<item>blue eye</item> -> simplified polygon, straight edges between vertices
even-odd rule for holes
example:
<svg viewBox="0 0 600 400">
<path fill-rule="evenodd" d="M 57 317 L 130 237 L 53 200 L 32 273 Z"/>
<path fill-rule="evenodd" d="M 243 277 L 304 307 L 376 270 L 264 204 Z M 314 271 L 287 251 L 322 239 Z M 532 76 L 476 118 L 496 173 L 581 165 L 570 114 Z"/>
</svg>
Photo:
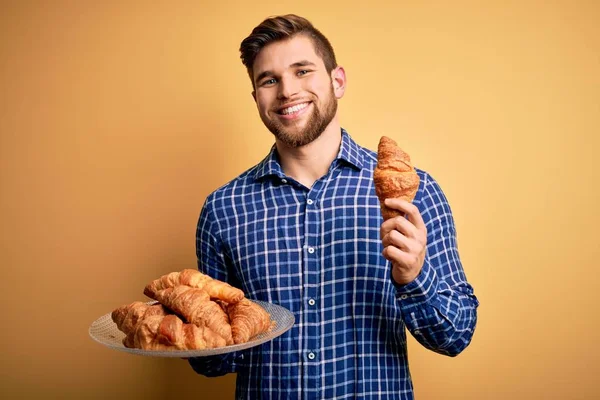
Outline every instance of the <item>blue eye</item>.
<svg viewBox="0 0 600 400">
<path fill-rule="evenodd" d="M 274 84 L 276 83 L 276 79 L 272 78 L 267 80 L 266 80 L 262 82 L 261 86 L 269 85 Z"/>
</svg>

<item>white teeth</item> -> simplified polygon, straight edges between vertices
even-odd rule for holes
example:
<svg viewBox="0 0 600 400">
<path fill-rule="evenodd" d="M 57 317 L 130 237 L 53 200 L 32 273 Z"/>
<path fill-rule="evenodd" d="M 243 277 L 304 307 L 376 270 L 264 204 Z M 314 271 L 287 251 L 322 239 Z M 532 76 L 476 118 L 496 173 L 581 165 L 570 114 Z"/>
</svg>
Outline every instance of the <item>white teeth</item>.
<svg viewBox="0 0 600 400">
<path fill-rule="evenodd" d="M 299 111 L 307 107 L 308 105 L 308 103 L 303 103 L 290 107 L 289 107 L 281 111 L 281 114 L 288 115 Z"/>
</svg>

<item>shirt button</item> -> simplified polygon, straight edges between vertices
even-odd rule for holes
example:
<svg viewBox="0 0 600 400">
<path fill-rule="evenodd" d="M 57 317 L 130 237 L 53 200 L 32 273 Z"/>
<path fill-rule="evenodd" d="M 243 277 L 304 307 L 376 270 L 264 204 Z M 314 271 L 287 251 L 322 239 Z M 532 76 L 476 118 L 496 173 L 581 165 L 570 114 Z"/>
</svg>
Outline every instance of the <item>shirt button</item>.
<svg viewBox="0 0 600 400">
<path fill-rule="evenodd" d="M 309 253 L 312 254 L 314 253 L 315 249 L 313 247 L 309 247 L 308 250 Z"/>
<path fill-rule="evenodd" d="M 415 335 L 419 335 L 422 333 L 418 330 L 415 330 L 414 333 Z"/>
<path fill-rule="evenodd" d="M 281 182 L 285 184 L 287 183 L 287 179 L 283 178 L 282 180 L 281 178 Z"/>
<path fill-rule="evenodd" d="M 308 357 L 311 361 L 312 360 L 315 358 L 315 354 L 313 352 L 309 352 L 311 353 L 308 353 Z"/>
<path fill-rule="evenodd" d="M 308 304 L 312 306 L 314 306 L 316 304 L 315 300 L 311 298 L 311 299 L 308 300 Z"/>
<path fill-rule="evenodd" d="M 402 299 L 406 299 L 409 297 L 405 294 L 404 294 L 399 297 Z"/>
<path fill-rule="evenodd" d="M 313 204 L 313 200 L 312 199 L 308 199 L 307 202 L 308 205 L 312 205 Z"/>
</svg>

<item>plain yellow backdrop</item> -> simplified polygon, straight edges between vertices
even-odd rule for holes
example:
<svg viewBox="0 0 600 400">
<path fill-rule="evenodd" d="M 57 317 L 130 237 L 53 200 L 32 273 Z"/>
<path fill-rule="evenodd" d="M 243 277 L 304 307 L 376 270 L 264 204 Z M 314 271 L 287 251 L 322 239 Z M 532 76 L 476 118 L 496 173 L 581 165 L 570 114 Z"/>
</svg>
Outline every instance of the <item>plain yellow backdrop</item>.
<svg viewBox="0 0 600 400">
<path fill-rule="evenodd" d="M 600 399 L 598 279 L 599 174 L 597 161 L 600 127 L 600 4 L 595 1 L 388 1 L 189 1 L 47 1 L 3 1 L 0 5 L 0 208 L 2 304 L 0 391 L 1 398 L 106 399 L 233 398 L 234 376 L 209 379 L 196 375 L 183 360 L 135 356 L 105 348 L 90 339 L 87 330 L 92 321 L 122 304 L 143 299 L 143 285 L 163 273 L 195 266 L 195 228 L 200 209 L 207 194 L 264 158 L 274 140 L 263 126 L 251 97 L 251 85 L 238 56 L 239 43 L 265 16 L 293 12 L 307 17 L 330 38 L 348 77 L 348 90 L 340 103 L 341 123 L 361 145 L 374 150 L 381 135 L 393 136 L 412 157 L 415 164 L 431 173 L 441 184 L 453 207 L 463 265 L 481 303 L 478 326 L 470 347 L 454 359 L 427 351 L 410 338 L 409 355 L 417 399 Z"/>
</svg>

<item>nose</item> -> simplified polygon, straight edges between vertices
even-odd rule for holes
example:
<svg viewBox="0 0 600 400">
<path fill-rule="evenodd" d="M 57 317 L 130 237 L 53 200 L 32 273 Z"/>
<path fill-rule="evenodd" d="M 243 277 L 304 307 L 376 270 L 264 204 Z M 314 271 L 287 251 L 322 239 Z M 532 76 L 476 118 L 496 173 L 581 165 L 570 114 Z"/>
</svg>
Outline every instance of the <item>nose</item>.
<svg viewBox="0 0 600 400">
<path fill-rule="evenodd" d="M 300 86 L 298 80 L 291 77 L 281 77 L 278 87 L 278 99 L 288 99 L 293 97 L 300 91 Z"/>
</svg>

